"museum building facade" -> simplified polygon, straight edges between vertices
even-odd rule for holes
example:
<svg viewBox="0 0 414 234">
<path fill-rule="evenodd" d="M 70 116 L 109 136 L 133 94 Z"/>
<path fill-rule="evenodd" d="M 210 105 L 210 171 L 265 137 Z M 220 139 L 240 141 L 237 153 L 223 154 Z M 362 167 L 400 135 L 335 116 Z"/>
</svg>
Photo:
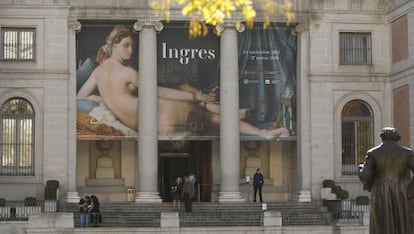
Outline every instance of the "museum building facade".
<svg viewBox="0 0 414 234">
<path fill-rule="evenodd" d="M 328 0 L 292 1 L 295 14 L 294 22 L 286 25 L 286 19 L 279 15 L 272 15 L 270 27 L 262 28 L 263 15 L 259 6 L 257 23 L 249 28 L 238 18 L 215 27 L 206 27 L 207 35 L 190 39 L 188 32 L 188 18 L 181 16 L 179 9 L 172 8 L 169 22 L 151 11 L 151 1 L 100 1 L 58 0 L 22 1 L 10 0 L 0 2 L 0 119 L 1 131 L 0 197 L 10 200 L 23 200 L 26 196 L 42 199 L 46 180 L 56 180 L 60 182 L 59 200 L 78 203 L 80 195 L 95 194 L 103 201 L 171 202 L 171 188 L 177 177 L 190 176 L 195 179 L 198 202 L 239 202 L 252 200 L 252 177 L 257 168 L 262 168 L 265 184 L 264 201 L 277 202 L 319 200 L 323 180 L 333 180 L 349 193 L 350 198 L 366 194 L 358 178 L 358 165 L 362 163 L 367 150 L 380 142 L 379 133 L 383 126 L 395 126 L 401 131 L 402 144 L 411 147 L 413 115 L 410 108 L 413 104 L 412 85 L 414 38 L 413 33 L 414 5 L 413 1 L 353 0 L 346 1 Z"/>
</svg>

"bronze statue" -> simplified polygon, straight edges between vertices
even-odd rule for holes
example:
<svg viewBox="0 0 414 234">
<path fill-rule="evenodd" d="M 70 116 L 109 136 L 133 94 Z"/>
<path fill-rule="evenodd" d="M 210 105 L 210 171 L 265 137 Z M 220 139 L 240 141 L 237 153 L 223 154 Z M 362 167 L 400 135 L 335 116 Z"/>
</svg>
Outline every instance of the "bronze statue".
<svg viewBox="0 0 414 234">
<path fill-rule="evenodd" d="M 403 234 L 414 233 L 414 180 L 409 178 L 412 176 L 410 172 L 414 172 L 414 154 L 412 150 L 399 144 L 400 136 L 396 128 L 386 127 L 380 132 L 383 143 L 367 151 L 364 164 L 361 169 L 359 175 L 360 179 L 364 185 L 364 188 L 371 192 L 370 227 L 370 234 Z"/>
</svg>

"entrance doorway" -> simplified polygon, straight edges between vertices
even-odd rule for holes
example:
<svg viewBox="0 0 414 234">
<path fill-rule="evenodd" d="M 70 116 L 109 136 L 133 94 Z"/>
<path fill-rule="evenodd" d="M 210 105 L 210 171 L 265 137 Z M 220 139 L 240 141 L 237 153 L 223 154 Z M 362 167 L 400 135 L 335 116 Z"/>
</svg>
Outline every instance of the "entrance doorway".
<svg viewBox="0 0 414 234">
<path fill-rule="evenodd" d="M 159 141 L 158 145 L 159 151 L 159 187 L 160 195 L 164 202 L 168 202 L 172 201 L 172 197 L 170 189 L 173 184 L 174 184 L 177 177 L 182 177 L 190 175 L 194 175 L 196 178 L 195 186 L 196 192 L 194 200 L 197 201 L 207 202 L 211 201 L 211 189 L 212 185 L 211 166 L 211 141 Z"/>
</svg>

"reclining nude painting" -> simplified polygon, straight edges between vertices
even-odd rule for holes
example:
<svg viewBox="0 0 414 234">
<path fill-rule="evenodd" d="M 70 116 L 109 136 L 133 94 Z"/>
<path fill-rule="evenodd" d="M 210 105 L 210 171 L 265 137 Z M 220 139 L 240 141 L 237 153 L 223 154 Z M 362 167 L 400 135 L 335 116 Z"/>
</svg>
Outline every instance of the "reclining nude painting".
<svg viewBox="0 0 414 234">
<path fill-rule="evenodd" d="M 111 139 L 136 137 L 138 129 L 139 91 L 139 72 L 136 68 L 138 63 L 137 48 L 138 34 L 132 32 L 132 26 L 124 24 L 85 27 L 81 30 L 85 33 L 78 36 L 78 45 L 77 58 L 78 62 L 77 77 L 77 131 L 78 139 Z M 176 50 L 182 55 L 178 49 L 172 48 L 175 43 L 164 42 L 161 32 L 157 39 L 160 44 L 158 50 L 158 130 L 159 138 L 176 139 L 213 139 L 219 137 L 219 117 L 220 113 L 218 68 L 219 64 L 219 43 L 217 38 L 213 38 L 213 46 L 209 47 L 212 42 L 207 37 L 201 40 L 209 41 L 206 45 L 201 42 L 191 42 L 201 44 L 206 47 L 205 52 L 200 58 L 184 57 L 177 59 L 172 56 L 166 59 L 166 55 L 171 55 Z M 293 127 L 278 121 L 272 121 L 271 126 L 267 125 L 258 126 L 251 120 L 258 112 L 246 106 L 239 109 L 240 133 L 249 136 L 257 136 L 264 140 L 268 140 L 283 137 L 290 137 L 294 131 Z M 205 61 L 209 55 L 210 61 Z"/>
</svg>

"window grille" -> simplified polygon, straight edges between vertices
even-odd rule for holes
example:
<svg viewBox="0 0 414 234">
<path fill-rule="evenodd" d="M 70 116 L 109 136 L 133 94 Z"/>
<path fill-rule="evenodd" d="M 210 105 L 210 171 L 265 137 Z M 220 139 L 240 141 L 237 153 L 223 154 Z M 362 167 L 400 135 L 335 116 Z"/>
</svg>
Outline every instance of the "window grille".
<svg viewBox="0 0 414 234">
<path fill-rule="evenodd" d="M 358 100 L 353 100 L 345 105 L 342 111 L 342 175 L 354 175 L 358 173 L 358 165 L 363 163 L 367 150 L 373 146 L 373 117 L 368 106 L 365 102 Z"/>
<path fill-rule="evenodd" d="M 372 60 L 371 33 L 340 33 L 340 65 L 368 65 L 372 64 Z"/>
<path fill-rule="evenodd" d="M 30 103 L 24 99 L 20 98 L 12 98 L 3 104 L 0 110 L 0 125 L 1 129 L 0 140 L 0 150 L 1 154 L 0 171 L 0 175 L 7 176 L 34 176 L 34 125 L 35 117 L 33 109 Z"/>
<path fill-rule="evenodd" d="M 2 28 L 1 33 L 1 60 L 18 60 L 29 61 L 35 59 L 35 28 Z"/>
</svg>

